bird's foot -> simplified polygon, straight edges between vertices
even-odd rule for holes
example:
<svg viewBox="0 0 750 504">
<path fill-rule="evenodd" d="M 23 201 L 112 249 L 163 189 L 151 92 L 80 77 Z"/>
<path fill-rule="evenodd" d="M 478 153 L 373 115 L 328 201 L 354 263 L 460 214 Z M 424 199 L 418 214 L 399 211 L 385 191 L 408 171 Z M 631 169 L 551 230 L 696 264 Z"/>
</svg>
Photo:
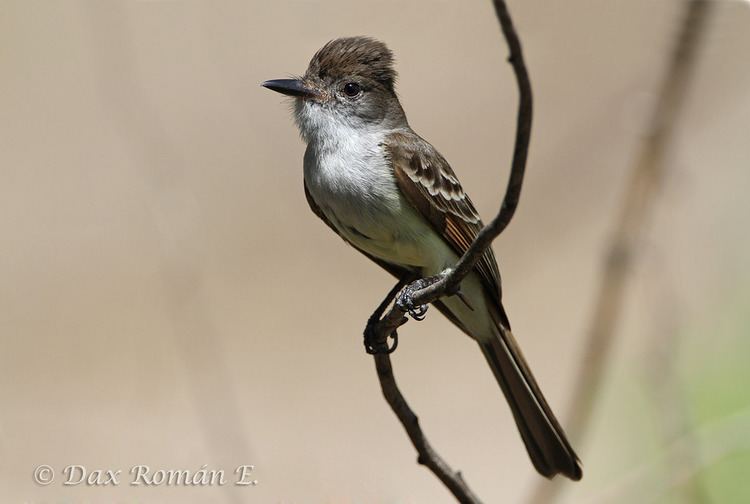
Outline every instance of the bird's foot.
<svg viewBox="0 0 750 504">
<path fill-rule="evenodd" d="M 396 304 L 400 309 L 407 313 L 415 320 L 420 321 L 425 318 L 428 307 L 426 304 L 416 305 L 413 298 L 417 292 L 435 283 L 441 279 L 442 275 L 435 276 L 418 279 L 406 286 L 397 297 Z"/>
</svg>

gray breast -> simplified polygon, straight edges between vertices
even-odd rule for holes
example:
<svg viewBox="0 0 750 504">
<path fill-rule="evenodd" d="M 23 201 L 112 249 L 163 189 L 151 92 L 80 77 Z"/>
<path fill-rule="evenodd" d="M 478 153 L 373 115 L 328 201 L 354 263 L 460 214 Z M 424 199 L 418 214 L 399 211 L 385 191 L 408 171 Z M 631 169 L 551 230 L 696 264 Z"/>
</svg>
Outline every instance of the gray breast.
<svg viewBox="0 0 750 504">
<path fill-rule="evenodd" d="M 325 213 L 333 212 L 336 220 L 352 225 L 364 233 L 363 225 L 369 227 L 376 223 L 360 221 L 386 220 L 399 210 L 400 204 L 397 190 L 391 169 L 377 138 L 372 136 L 353 135 L 353 137 L 339 142 L 333 147 L 310 144 L 305 155 L 304 169 L 305 181 L 316 202 Z"/>
</svg>

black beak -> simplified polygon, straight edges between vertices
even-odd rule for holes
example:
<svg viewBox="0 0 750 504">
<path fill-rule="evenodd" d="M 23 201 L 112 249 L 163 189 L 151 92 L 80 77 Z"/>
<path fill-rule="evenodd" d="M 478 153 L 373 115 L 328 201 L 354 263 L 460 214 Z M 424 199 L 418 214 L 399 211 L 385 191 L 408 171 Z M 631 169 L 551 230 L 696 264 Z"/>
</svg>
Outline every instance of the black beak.
<svg viewBox="0 0 750 504">
<path fill-rule="evenodd" d="M 289 96 L 310 97 L 317 96 L 318 92 L 306 86 L 301 80 L 293 79 L 276 79 L 266 81 L 261 84 L 264 87 L 269 89 Z"/>
</svg>

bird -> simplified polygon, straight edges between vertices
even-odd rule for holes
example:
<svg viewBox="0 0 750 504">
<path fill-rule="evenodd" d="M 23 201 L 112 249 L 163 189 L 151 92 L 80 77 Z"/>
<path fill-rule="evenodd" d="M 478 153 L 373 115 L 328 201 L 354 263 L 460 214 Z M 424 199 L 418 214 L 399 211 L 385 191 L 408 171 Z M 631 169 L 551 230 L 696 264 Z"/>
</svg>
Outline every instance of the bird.
<svg viewBox="0 0 750 504">
<path fill-rule="evenodd" d="M 484 224 L 449 163 L 434 147 L 411 129 L 395 89 L 396 77 L 393 53 L 383 42 L 369 37 L 358 36 L 332 39 L 314 54 L 304 75 L 297 78 L 267 80 L 261 86 L 293 98 L 293 115 L 306 148 L 303 161 L 304 191 L 311 210 L 343 240 L 399 279 L 432 278 L 454 265 L 467 250 Z M 493 251 L 489 247 L 460 286 L 460 292 L 431 303 L 455 325 L 477 342 L 508 403 L 519 432 L 535 469 L 548 479 L 560 474 L 575 481 L 582 478 L 582 465 L 540 389 L 516 341 L 503 305 L 500 273 Z"/>
</svg>

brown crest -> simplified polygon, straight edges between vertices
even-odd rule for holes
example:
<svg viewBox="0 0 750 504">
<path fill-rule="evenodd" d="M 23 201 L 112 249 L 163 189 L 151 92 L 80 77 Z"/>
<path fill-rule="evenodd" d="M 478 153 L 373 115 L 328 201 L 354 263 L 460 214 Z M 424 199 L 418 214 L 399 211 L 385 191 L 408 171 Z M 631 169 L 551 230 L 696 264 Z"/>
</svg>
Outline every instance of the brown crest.
<svg viewBox="0 0 750 504">
<path fill-rule="evenodd" d="M 307 76 L 314 76 L 322 80 L 335 80 L 346 77 L 357 76 L 366 78 L 379 83 L 389 90 L 393 92 L 396 77 L 396 73 L 393 67 L 393 54 L 384 43 L 368 37 L 359 36 L 335 39 L 327 43 L 313 56 L 307 71 Z"/>
</svg>

